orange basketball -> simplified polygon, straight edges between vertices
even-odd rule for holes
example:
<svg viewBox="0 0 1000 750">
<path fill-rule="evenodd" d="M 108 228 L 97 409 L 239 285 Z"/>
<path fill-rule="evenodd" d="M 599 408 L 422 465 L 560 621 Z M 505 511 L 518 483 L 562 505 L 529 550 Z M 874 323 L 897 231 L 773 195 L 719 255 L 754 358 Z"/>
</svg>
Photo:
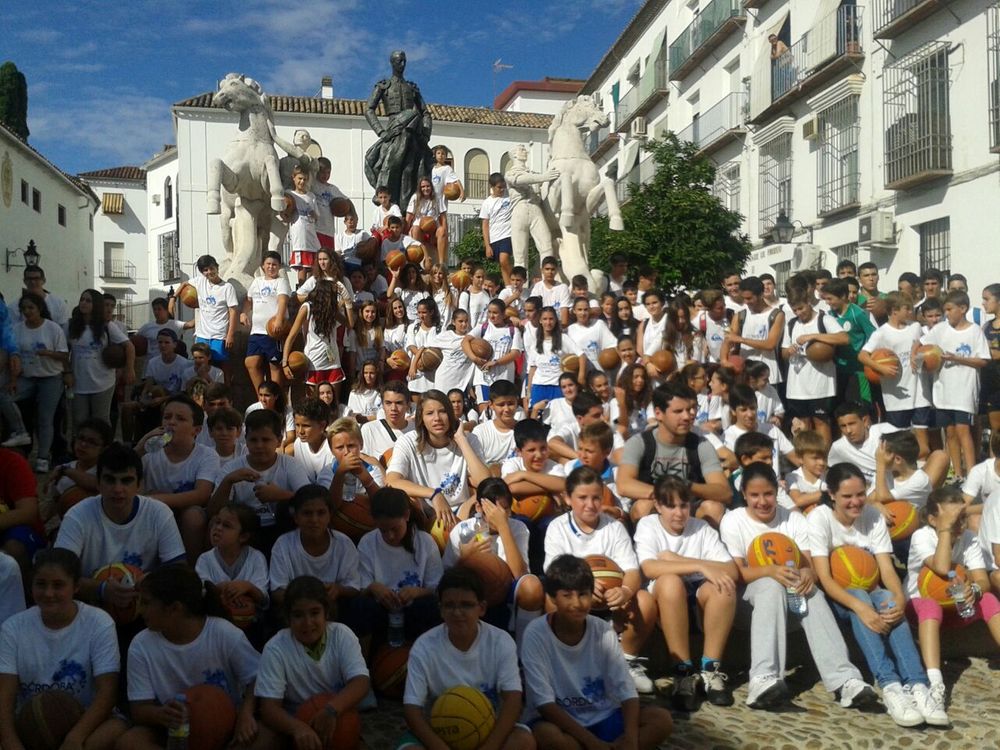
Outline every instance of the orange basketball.
<svg viewBox="0 0 1000 750">
<path fill-rule="evenodd" d="M 276 316 L 271 318 L 267 321 L 266 328 L 267 334 L 272 338 L 282 343 L 285 341 L 290 329 L 290 323 L 286 320 L 279 320 Z"/>
<path fill-rule="evenodd" d="M 148 339 L 145 336 L 137 334 L 133 334 L 130 338 L 131 341 L 135 350 L 136 356 L 144 356 L 148 353 L 149 343 Z"/>
<path fill-rule="evenodd" d="M 380 244 L 378 240 L 373 237 L 359 243 L 355 247 L 356 254 L 359 260 L 364 263 L 373 262 L 376 260 Z"/>
<path fill-rule="evenodd" d="M 743 372 L 745 365 L 745 361 L 743 357 L 735 354 L 730 354 L 724 365 L 733 370 L 737 375 Z"/>
<path fill-rule="evenodd" d="M 301 377 L 309 370 L 310 362 L 304 353 L 297 351 L 293 351 L 288 354 L 287 361 L 287 366 L 286 370 L 291 379 L 296 379 Z"/>
<path fill-rule="evenodd" d="M 196 309 L 199 307 L 199 303 L 197 291 L 194 286 L 188 284 L 183 289 L 178 296 L 183 304 L 189 308 Z"/>
<path fill-rule="evenodd" d="M 619 587 L 623 584 L 624 572 L 614 560 L 604 555 L 589 555 L 585 559 L 594 576 L 596 587 L 602 591 Z"/>
<path fill-rule="evenodd" d="M 405 253 L 400 250 L 394 250 L 389 251 L 386 256 L 385 261 L 386 266 L 393 271 L 399 271 L 407 261 Z"/>
<path fill-rule="evenodd" d="M 880 579 L 878 564 L 874 556 L 868 551 L 856 546 L 848 545 L 843 545 L 831 551 L 829 559 L 832 577 L 841 587 L 869 591 L 876 587 Z"/>
<path fill-rule="evenodd" d="M 610 347 L 603 350 L 598 354 L 598 362 L 601 368 L 607 370 L 611 370 L 620 366 L 621 362 L 621 358 L 616 348 Z"/>
<path fill-rule="evenodd" d="M 329 205 L 330 211 L 333 216 L 340 218 L 346 217 L 352 213 L 354 209 L 351 200 L 345 197 L 339 197 L 332 200 Z"/>
<path fill-rule="evenodd" d="M 65 516 L 66 512 L 75 505 L 84 499 L 92 496 L 98 493 L 84 489 L 74 484 L 62 493 L 61 493 L 57 501 L 57 506 L 61 516 Z"/>
<path fill-rule="evenodd" d="M 910 502 L 903 500 L 897 500 L 884 504 L 894 520 L 889 529 L 891 541 L 897 541 L 909 538 L 919 526 L 919 518 L 917 510 Z"/>
<path fill-rule="evenodd" d="M 940 347 L 933 345 L 924 345 L 917 348 L 915 353 L 915 357 L 919 367 L 926 372 L 935 372 L 939 370 L 943 362 L 943 352 Z"/>
<path fill-rule="evenodd" d="M 493 356 L 493 348 L 491 344 L 483 339 L 473 337 L 470 342 L 470 348 L 475 356 L 489 361 Z"/>
<path fill-rule="evenodd" d="M 873 351 L 870 356 L 873 362 L 878 365 L 900 367 L 900 361 L 897 355 L 891 349 L 881 348 Z M 865 366 L 864 371 L 865 375 L 870 382 L 875 383 L 879 383 L 882 376 L 869 366 Z"/>
<path fill-rule="evenodd" d="M 769 565 L 785 566 L 788 561 L 792 561 L 797 569 L 801 563 L 801 557 L 799 549 L 794 541 L 785 535 L 777 532 L 767 532 L 753 539 L 747 551 L 747 562 L 750 567 L 763 567 Z"/>
<path fill-rule="evenodd" d="M 835 352 L 835 347 L 823 342 L 817 341 L 812 341 L 806 346 L 805 355 L 808 360 L 816 364 L 829 362 L 833 360 Z"/>
<path fill-rule="evenodd" d="M 507 318 L 512 320 L 516 320 L 520 319 L 520 314 L 516 308 L 512 305 L 508 305 L 505 311 L 505 314 Z"/>
<path fill-rule="evenodd" d="M 421 263 L 425 256 L 425 246 L 421 244 L 412 244 L 406 248 L 406 257 L 409 263 Z"/>
<path fill-rule="evenodd" d="M 360 744 L 361 734 L 361 721 L 358 712 L 354 710 L 349 710 L 337 714 L 336 727 L 332 740 L 324 746 L 329 750 L 356 750 Z M 320 711 L 335 697 L 335 693 L 325 693 L 313 697 L 301 705 L 295 715 L 297 719 L 311 726 L 312 722 Z"/>
<path fill-rule="evenodd" d="M 407 352 L 403 349 L 398 349 L 390 354 L 386 361 L 390 368 L 395 369 L 405 369 L 409 368 L 410 362 L 410 358 Z"/>
<path fill-rule="evenodd" d="M 459 199 L 461 195 L 461 188 L 460 183 L 456 181 L 457 182 L 451 182 L 446 184 L 443 190 L 443 194 L 446 199 L 450 201 Z"/>
<path fill-rule="evenodd" d="M 113 369 L 118 369 L 123 368 L 126 364 L 126 356 L 124 344 L 112 343 L 102 348 L 101 356 L 102 360 L 107 367 Z"/>
<path fill-rule="evenodd" d="M 459 564 L 475 572 L 482 582 L 486 601 L 489 606 L 495 606 L 505 602 L 512 583 L 514 582 L 514 577 L 507 563 L 495 554 L 487 552 L 480 552 L 460 559 Z"/>
<path fill-rule="evenodd" d="M 666 375 L 672 373 L 676 368 L 676 359 L 672 352 L 668 350 L 661 350 L 648 357 L 650 363 L 659 370 L 662 375 Z"/>
<path fill-rule="evenodd" d="M 431 526 L 430 534 L 437 544 L 439 551 L 443 554 L 448 544 L 450 534 L 455 525 L 446 526 L 441 519 L 436 519 Z"/>
<path fill-rule="evenodd" d="M 394 448 L 390 447 L 379 457 L 379 461 L 383 468 L 387 468 L 391 460 L 393 453 L 393 449 Z"/>
<path fill-rule="evenodd" d="M 393 647 L 385 644 L 372 656 L 370 674 L 373 689 L 385 697 L 398 699 L 402 697 L 405 685 L 410 647 L 406 645 L 399 647 Z"/>
<path fill-rule="evenodd" d="M 284 197 L 284 207 L 279 213 L 280 218 L 286 222 L 290 222 L 295 215 L 297 211 L 295 199 L 287 193 Z"/>
<path fill-rule="evenodd" d="M 955 609 L 955 603 L 948 591 L 948 580 L 939 576 L 925 565 L 921 568 L 918 578 L 918 589 L 921 597 L 935 600 L 945 609 Z M 961 565 L 956 565 L 952 567 L 956 574 L 957 579 L 963 583 L 966 579 L 966 569 Z"/>
<path fill-rule="evenodd" d="M 130 587 L 135 588 L 144 577 L 144 572 L 139 568 L 129 564 L 119 562 L 109 564 L 95 571 L 91 577 L 99 583 L 106 581 L 115 581 Z M 137 598 L 130 606 L 120 607 L 107 603 L 103 606 L 118 624 L 127 624 L 136 620 L 139 615 L 139 604 Z"/>
<path fill-rule="evenodd" d="M 438 227 L 437 221 L 432 217 L 421 217 L 418 222 L 419 229 L 426 235 L 433 235 L 436 231 Z"/>
<path fill-rule="evenodd" d="M 619 520 L 624 519 L 624 513 L 619 500 L 609 488 L 605 485 L 601 505 L 601 510 L 611 516 Z"/>
<path fill-rule="evenodd" d="M 460 291 L 466 290 L 471 284 L 471 275 L 465 271 L 460 270 L 453 273 L 449 278 L 449 283 L 455 288 Z"/>
<path fill-rule="evenodd" d="M 430 372 L 436 370 L 443 360 L 443 355 L 440 349 L 435 347 L 429 347 L 424 349 L 420 360 L 419 369 L 424 372 Z"/>
<path fill-rule="evenodd" d="M 48 689 L 34 694 L 23 703 L 14 720 L 14 729 L 18 738 L 28 750 L 57 750 L 62 747 L 66 737 L 84 714 L 84 708 L 74 696 L 69 693 L 59 690 Z"/>
<path fill-rule="evenodd" d="M 256 605 L 252 598 L 245 596 L 238 597 L 231 605 L 224 601 L 223 606 L 229 615 L 232 622 L 238 627 L 242 629 L 246 629 L 255 621 L 257 612 Z"/>
<path fill-rule="evenodd" d="M 563 356 L 560 362 L 563 371 L 570 373 L 578 373 L 580 362 L 580 356 L 573 354 L 568 354 Z"/>
<path fill-rule="evenodd" d="M 356 543 L 368 532 L 375 528 L 375 523 L 371 513 L 369 498 L 365 495 L 357 495 L 352 502 L 342 502 L 334 511 L 331 516 L 331 524 L 332 528 L 348 536 Z"/>
<path fill-rule="evenodd" d="M 554 514 L 556 509 L 554 499 L 550 495 L 544 494 L 515 499 L 512 504 L 512 513 L 518 515 L 526 517 L 532 521 L 537 521 L 547 516 Z"/>
<path fill-rule="evenodd" d="M 228 743 L 233 733 L 236 721 L 236 708 L 231 698 L 222 688 L 214 685 L 202 684 L 184 690 L 187 701 L 190 725 L 190 735 L 188 746 L 191 750 L 222 750 Z"/>
</svg>

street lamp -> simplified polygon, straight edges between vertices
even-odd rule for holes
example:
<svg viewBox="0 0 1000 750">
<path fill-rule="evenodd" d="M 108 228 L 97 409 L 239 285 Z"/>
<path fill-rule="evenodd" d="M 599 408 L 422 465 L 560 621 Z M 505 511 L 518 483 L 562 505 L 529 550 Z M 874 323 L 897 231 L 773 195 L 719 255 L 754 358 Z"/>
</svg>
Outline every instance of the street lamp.
<svg viewBox="0 0 1000 750">
<path fill-rule="evenodd" d="M 772 228 L 771 235 L 772 240 L 776 243 L 786 244 L 794 241 L 794 237 L 799 234 L 808 232 L 808 244 L 813 244 L 813 228 L 804 226 L 801 221 L 790 221 L 785 211 L 781 210 Z"/>
<path fill-rule="evenodd" d="M 14 250 L 6 249 L 5 266 L 7 273 L 13 267 L 30 267 L 37 266 L 40 258 L 40 254 L 37 250 L 33 239 L 29 241 L 26 249 L 16 248 Z M 12 258 L 16 258 L 19 252 L 24 258 L 24 264 L 16 263 L 12 262 Z"/>
</svg>

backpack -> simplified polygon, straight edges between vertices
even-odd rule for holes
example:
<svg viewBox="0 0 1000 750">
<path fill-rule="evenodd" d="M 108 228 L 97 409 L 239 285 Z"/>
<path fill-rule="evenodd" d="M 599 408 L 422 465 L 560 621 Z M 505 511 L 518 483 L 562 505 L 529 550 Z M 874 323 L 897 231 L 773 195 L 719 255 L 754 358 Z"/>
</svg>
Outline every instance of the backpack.
<svg viewBox="0 0 1000 750">
<path fill-rule="evenodd" d="M 637 480 L 649 484 L 655 484 L 659 477 L 652 476 L 652 467 L 656 452 L 656 441 L 654 433 L 657 428 L 653 427 L 642 432 L 643 452 L 638 468 Z M 693 433 L 689 433 L 685 438 L 683 447 L 685 451 L 688 470 L 688 476 L 684 477 L 688 482 L 697 483 L 704 483 L 705 479 L 702 472 L 698 449 L 704 439 Z"/>
<path fill-rule="evenodd" d="M 821 310 L 817 312 L 817 322 L 818 332 L 821 334 L 826 334 L 827 332 L 825 324 L 825 313 Z M 798 317 L 793 317 L 788 323 L 787 327 L 789 339 L 791 339 L 795 326 L 798 321 Z"/>
<path fill-rule="evenodd" d="M 747 315 L 747 310 L 743 309 L 738 312 L 735 319 L 736 324 L 734 328 L 735 332 L 741 336 Z M 780 307 L 774 307 L 771 311 L 768 317 L 768 334 L 770 334 L 770 330 L 779 313 L 783 312 Z M 773 351 L 777 361 L 780 362 L 782 358 L 780 353 L 781 345 L 780 337 L 778 343 Z M 705 325 L 707 328 L 707 321 Z"/>
</svg>

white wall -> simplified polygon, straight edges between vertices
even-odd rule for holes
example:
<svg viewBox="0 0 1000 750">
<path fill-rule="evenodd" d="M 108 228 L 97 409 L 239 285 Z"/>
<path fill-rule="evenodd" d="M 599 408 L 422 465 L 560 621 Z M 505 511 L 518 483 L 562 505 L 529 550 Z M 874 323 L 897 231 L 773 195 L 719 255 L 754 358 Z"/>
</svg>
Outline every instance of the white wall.
<svg viewBox="0 0 1000 750">
<path fill-rule="evenodd" d="M 178 183 L 178 153 L 175 148 L 165 153 L 154 157 L 145 165 L 147 172 L 147 243 L 145 260 L 149 282 L 146 295 L 143 299 L 150 300 L 157 297 L 165 296 L 171 286 L 176 286 L 176 282 L 160 279 L 159 254 L 160 236 L 177 230 L 179 196 Z M 166 198 L 164 191 L 165 181 L 169 177 L 174 196 L 172 217 L 165 217 Z M 159 195 L 159 204 L 154 203 L 152 198 Z"/>
<path fill-rule="evenodd" d="M 91 178 L 87 182 L 100 199 L 104 193 L 121 193 L 125 196 L 123 214 L 105 214 L 103 209 L 99 209 L 94 219 L 93 264 L 102 291 L 112 293 L 121 298 L 127 294 L 134 295 L 137 300 L 144 299 L 148 291 L 149 281 L 147 258 L 147 199 L 146 190 L 142 182 Z M 105 243 L 122 243 L 125 249 L 125 259 L 135 266 L 135 276 L 128 280 L 109 277 L 110 268 L 106 262 Z M 102 276 L 102 265 L 105 270 Z"/>
<path fill-rule="evenodd" d="M 557 92 L 522 90 L 513 97 L 504 108 L 505 111 L 549 114 L 554 115 L 560 112 L 565 103 L 574 97 L 574 94 L 563 92 Z"/>
</svg>

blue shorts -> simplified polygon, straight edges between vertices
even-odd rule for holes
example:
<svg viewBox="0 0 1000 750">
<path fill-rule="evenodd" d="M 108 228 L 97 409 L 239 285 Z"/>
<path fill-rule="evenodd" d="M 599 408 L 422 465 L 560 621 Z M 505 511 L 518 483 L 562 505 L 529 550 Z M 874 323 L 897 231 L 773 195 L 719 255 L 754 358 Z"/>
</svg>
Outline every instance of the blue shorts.
<svg viewBox="0 0 1000 750">
<path fill-rule="evenodd" d="M 944 428 L 955 425 L 962 425 L 971 426 L 974 421 L 974 414 L 958 410 L 942 409 L 935 409 L 934 426 L 938 428 Z"/>
<path fill-rule="evenodd" d="M 562 391 L 559 385 L 532 385 L 529 402 L 529 407 L 533 406 L 540 401 L 549 401 L 562 396 Z"/>
<path fill-rule="evenodd" d="M 496 260 L 499 260 L 501 255 L 505 254 L 509 255 L 513 255 L 512 240 L 509 236 L 508 238 L 497 240 L 490 243 L 492 249 Z"/>
<path fill-rule="evenodd" d="M 250 334 L 246 352 L 246 357 L 257 356 L 263 356 L 269 363 L 276 364 L 280 364 L 282 359 L 277 340 L 266 334 Z"/>
<path fill-rule="evenodd" d="M 603 742 L 613 743 L 624 735 L 624 719 L 622 710 L 619 708 L 602 720 L 592 725 L 586 725 L 583 727 Z M 532 727 L 533 726 L 544 719 L 538 718 L 531 722 Z"/>
<path fill-rule="evenodd" d="M 13 541 L 21 543 L 26 549 L 27 555 L 29 559 L 33 558 L 35 553 L 46 546 L 46 541 L 31 525 L 23 524 L 8 529 L 0 535 L 0 546 L 9 541 Z"/>
<path fill-rule="evenodd" d="M 935 419 L 933 407 L 927 406 L 914 409 L 912 412 L 911 427 L 918 429 L 926 429 L 934 425 Z"/>
<path fill-rule="evenodd" d="M 900 430 L 908 430 L 914 423 L 914 414 L 915 410 L 909 409 L 910 410 L 892 411 L 885 411 L 885 421 Z"/>
<path fill-rule="evenodd" d="M 226 362 L 230 359 L 225 347 L 225 343 L 223 339 L 207 339 L 200 337 L 196 337 L 196 343 L 207 344 L 211 350 L 211 362 L 216 363 Z"/>
</svg>

